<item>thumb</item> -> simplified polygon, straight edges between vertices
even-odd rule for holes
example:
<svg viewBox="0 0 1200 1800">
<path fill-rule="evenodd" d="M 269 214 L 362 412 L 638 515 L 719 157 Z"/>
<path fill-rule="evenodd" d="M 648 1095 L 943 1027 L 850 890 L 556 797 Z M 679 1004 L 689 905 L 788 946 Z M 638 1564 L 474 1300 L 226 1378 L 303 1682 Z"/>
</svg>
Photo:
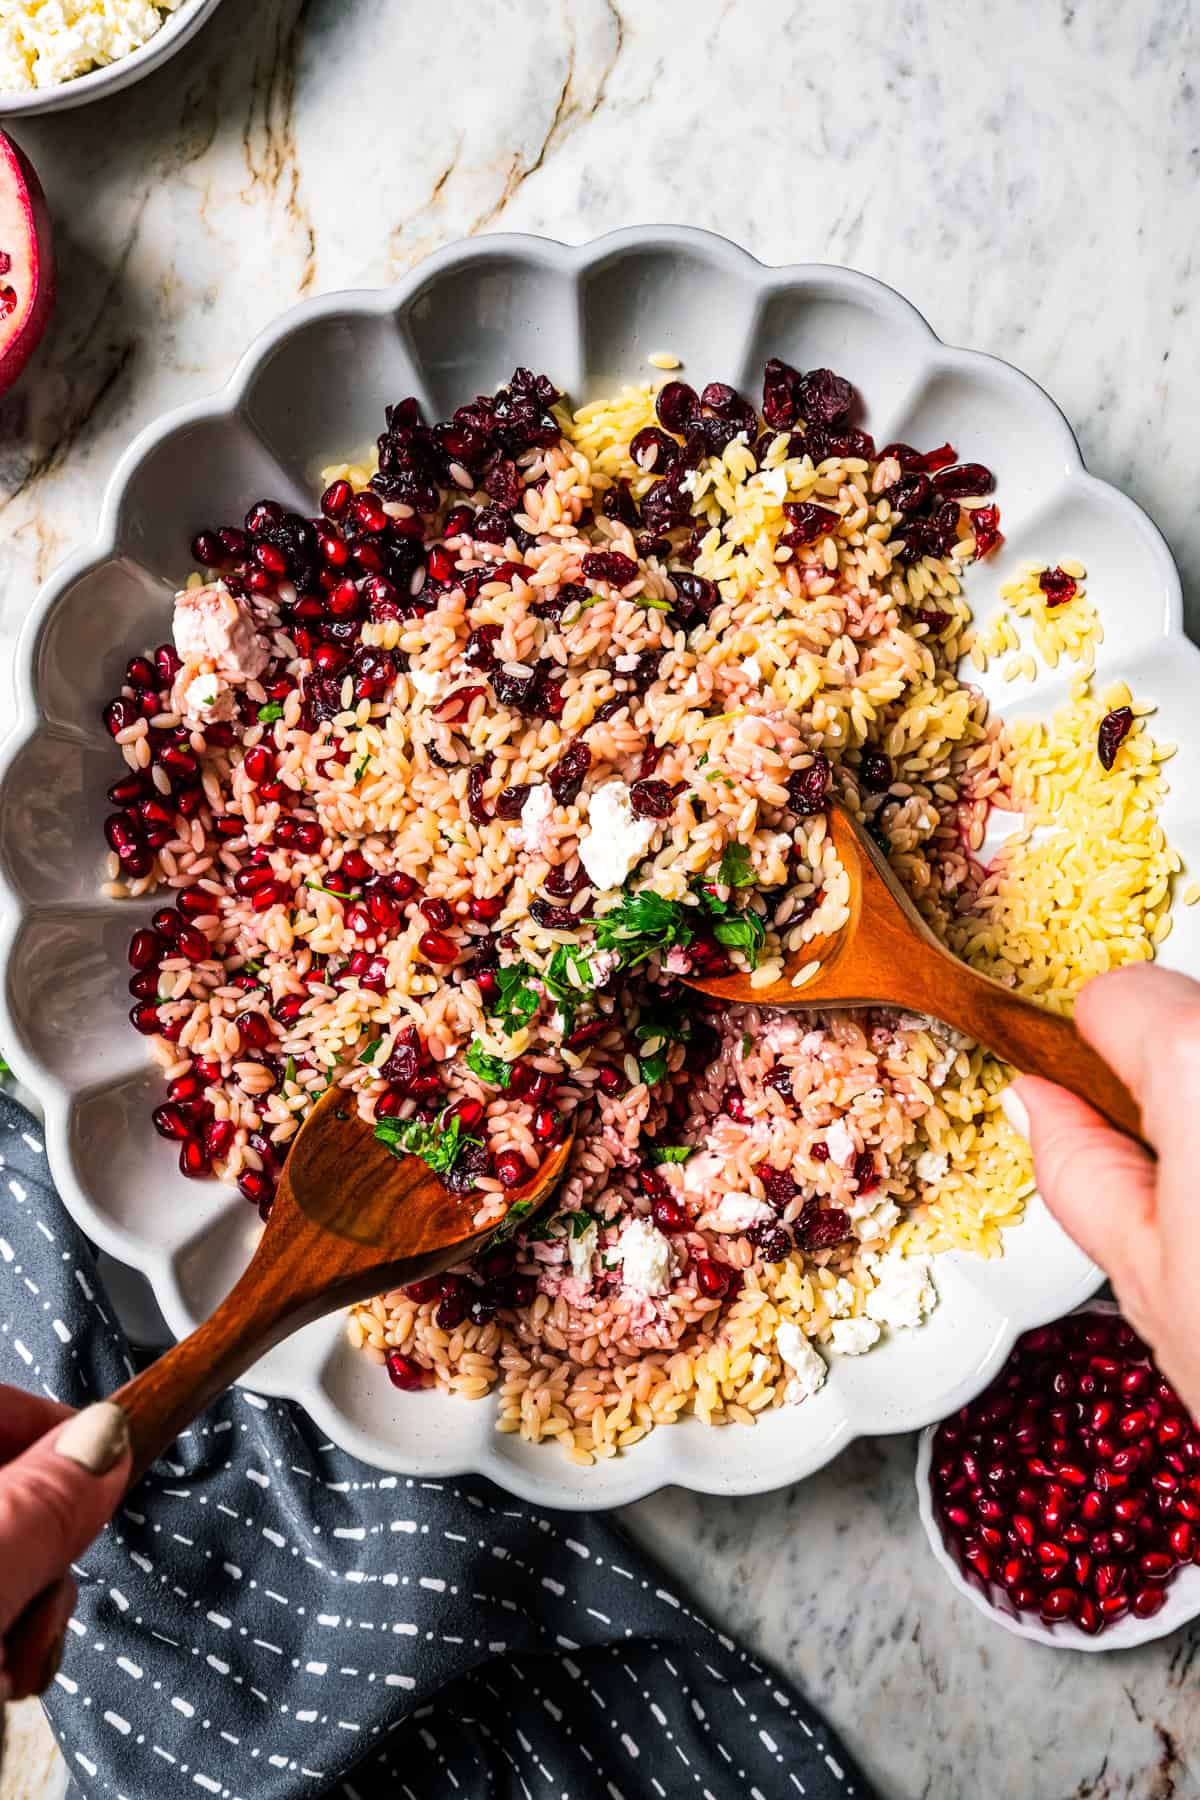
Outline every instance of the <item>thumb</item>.
<svg viewBox="0 0 1200 1800">
<path fill-rule="evenodd" d="M 129 1481 L 131 1444 L 125 1412 L 109 1401 L 88 1407 L 35 1441 L 24 1453 L 0 1469 L 0 1638 L 35 1597 L 58 1581 L 114 1512 Z"/>
<path fill-rule="evenodd" d="M 1031 1141 L 1038 1187 L 1052 1214 L 1087 1255 L 1111 1276 L 1117 1271 L 1126 1278 L 1144 1263 L 1156 1243 L 1156 1163 L 1136 1141 L 1113 1129 L 1093 1108 L 1054 1083 L 1022 1075 L 1002 1095 L 1002 1105 L 1011 1125 Z"/>
</svg>

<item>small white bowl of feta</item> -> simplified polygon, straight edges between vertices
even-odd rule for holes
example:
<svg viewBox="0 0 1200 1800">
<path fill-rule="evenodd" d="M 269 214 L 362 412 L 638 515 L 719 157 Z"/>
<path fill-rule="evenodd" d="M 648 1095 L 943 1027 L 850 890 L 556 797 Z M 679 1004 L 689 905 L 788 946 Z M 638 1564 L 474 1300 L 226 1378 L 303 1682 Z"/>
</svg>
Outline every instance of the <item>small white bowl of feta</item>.
<svg viewBox="0 0 1200 1800">
<path fill-rule="evenodd" d="M 220 0 L 8 0 L 0 13 L 0 118 L 31 116 L 70 109 L 119 91 L 160 66 L 195 35 L 220 4 Z"/>
</svg>

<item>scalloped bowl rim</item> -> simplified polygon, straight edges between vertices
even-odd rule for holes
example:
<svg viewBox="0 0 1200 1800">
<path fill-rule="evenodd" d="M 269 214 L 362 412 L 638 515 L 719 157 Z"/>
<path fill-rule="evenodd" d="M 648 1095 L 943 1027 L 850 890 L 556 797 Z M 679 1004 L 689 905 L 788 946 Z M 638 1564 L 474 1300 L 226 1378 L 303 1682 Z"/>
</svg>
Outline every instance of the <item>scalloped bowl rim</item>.
<svg viewBox="0 0 1200 1800">
<path fill-rule="evenodd" d="M 1069 486 L 1093 489 L 1141 530 L 1159 561 L 1166 621 L 1153 637 L 1200 657 L 1184 636 L 1182 592 L 1170 550 L 1152 520 L 1127 496 L 1087 472 L 1074 432 L 1056 403 L 1037 383 L 1003 359 L 946 345 L 910 301 L 876 278 L 832 264 L 766 265 L 721 236 L 683 226 L 630 227 L 575 245 L 526 234 L 507 233 L 453 242 L 435 251 L 388 288 L 341 290 L 299 302 L 258 333 L 220 389 L 171 410 L 145 427 L 122 454 L 106 486 L 95 537 L 47 578 L 23 623 L 15 651 L 16 713 L 12 729 L 0 745 L 0 782 L 44 722 L 36 690 L 37 646 L 60 600 L 80 577 L 118 553 L 118 513 L 127 484 L 159 445 L 188 425 L 242 415 L 249 384 L 272 350 L 294 333 L 327 316 L 396 314 L 442 272 L 509 255 L 574 278 L 624 252 L 676 249 L 707 258 L 755 285 L 757 300 L 810 283 L 864 300 L 877 312 L 902 319 L 925 343 L 932 358 L 922 372 L 988 370 L 1036 397 L 1063 454 Z M 856 1437 L 920 1429 L 963 1404 L 991 1380 L 1021 1333 L 1076 1306 L 1097 1290 L 1103 1274 L 1086 1263 L 1054 1299 L 1021 1306 L 1021 1295 L 1004 1296 L 1002 1317 L 985 1358 L 892 1425 L 863 1426 L 846 1413 L 815 1445 L 799 1446 L 787 1469 L 756 1476 L 747 1458 L 711 1459 L 698 1468 L 653 1470 L 645 1445 L 594 1470 L 575 1470 L 551 1446 L 540 1446 L 536 1458 L 556 1463 L 555 1477 L 488 1451 L 474 1455 L 416 1459 L 416 1472 L 445 1477 L 481 1472 L 520 1498 L 577 1511 L 624 1505 L 673 1483 L 722 1496 L 764 1492 L 803 1478 L 825 1465 Z M 65 1082 L 25 1045 L 11 1012 L 7 973 L 0 985 L 0 1031 L 13 1069 L 43 1103 L 48 1163 L 70 1213 L 98 1247 L 147 1276 L 172 1331 L 188 1328 L 189 1312 L 172 1265 L 173 1252 L 145 1244 L 99 1211 L 76 1176 L 69 1143 L 72 1105 L 94 1084 Z M 311 1373 L 303 1381 L 258 1365 L 240 1383 L 254 1392 L 297 1401 L 329 1436 L 373 1466 L 410 1473 L 415 1460 L 357 1427 Z M 0 966 L 5 970 L 28 911 L 0 865 Z M 952 1251 L 938 1261 L 945 1267 L 961 1259 Z M 674 1431 L 706 1428 L 687 1420 Z"/>
</svg>

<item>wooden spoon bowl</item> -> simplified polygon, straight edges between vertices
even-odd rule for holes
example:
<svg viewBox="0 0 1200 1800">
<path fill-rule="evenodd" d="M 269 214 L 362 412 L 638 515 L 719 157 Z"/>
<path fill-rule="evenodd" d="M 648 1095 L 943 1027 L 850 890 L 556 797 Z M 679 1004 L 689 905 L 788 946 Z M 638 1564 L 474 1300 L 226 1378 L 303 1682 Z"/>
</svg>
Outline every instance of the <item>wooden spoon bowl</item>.
<svg viewBox="0 0 1200 1800">
<path fill-rule="evenodd" d="M 940 942 L 923 919 L 867 832 L 845 809 L 833 804 L 828 813 L 830 837 L 849 879 L 848 920 L 836 933 L 815 937 L 791 955 L 780 978 L 757 988 L 746 973 L 718 978 L 684 977 L 687 985 L 727 1003 L 789 1008 L 891 1006 L 926 1014 L 970 1036 L 1017 1069 L 1058 1083 L 1090 1104 L 1123 1132 L 1141 1138 L 1140 1116 L 1136 1101 L 1098 1053 L 1082 1038 L 1070 1020 L 1046 1010 L 962 962 Z"/>
<path fill-rule="evenodd" d="M 479 1195 L 456 1195 L 416 1156 L 395 1157 L 350 1109 L 346 1091 L 331 1087 L 311 1113 L 291 1146 L 263 1235 L 248 1268 L 209 1319 L 111 1397 L 128 1415 L 134 1451 L 133 1481 L 209 1403 L 276 1343 L 323 1314 L 438 1273 L 480 1251 L 502 1222 L 498 1218 L 481 1231 L 473 1222 Z M 554 1191 L 569 1159 L 573 1139 L 570 1135 L 550 1152 L 532 1180 L 508 1194 L 507 1218 L 520 1203 L 523 1218 L 531 1216 Z"/>
</svg>

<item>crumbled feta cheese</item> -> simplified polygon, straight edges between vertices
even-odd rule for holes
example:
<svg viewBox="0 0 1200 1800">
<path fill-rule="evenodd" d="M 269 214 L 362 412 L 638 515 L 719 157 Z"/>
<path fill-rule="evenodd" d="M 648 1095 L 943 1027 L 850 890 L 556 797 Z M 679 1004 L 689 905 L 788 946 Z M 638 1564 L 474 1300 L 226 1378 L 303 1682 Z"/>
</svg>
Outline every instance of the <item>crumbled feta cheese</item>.
<svg viewBox="0 0 1200 1800">
<path fill-rule="evenodd" d="M 615 951 L 601 951 L 592 953 L 588 960 L 592 983 L 595 988 L 603 988 L 621 966 L 621 956 Z"/>
<path fill-rule="evenodd" d="M 714 1221 L 718 1226 L 738 1230 L 744 1230 L 755 1224 L 771 1219 L 774 1215 L 773 1210 L 768 1204 L 742 1192 L 729 1192 L 724 1194 L 713 1214 Z"/>
<path fill-rule="evenodd" d="M 934 1063 L 930 1067 L 927 1073 L 927 1080 L 929 1085 L 934 1088 L 940 1088 L 944 1083 L 957 1058 L 957 1052 L 952 1046 Z"/>
<path fill-rule="evenodd" d="M 914 1166 L 914 1171 L 918 1180 L 928 1184 L 935 1184 L 945 1178 L 949 1165 L 949 1158 L 946 1153 L 926 1150 L 917 1157 Z"/>
<path fill-rule="evenodd" d="M 648 1295 L 660 1295 L 668 1292 L 671 1272 L 671 1250 L 668 1238 L 646 1219 L 639 1217 L 630 1221 L 624 1228 L 617 1242 L 624 1284 Z"/>
<path fill-rule="evenodd" d="M 893 1201 L 886 1199 L 873 1206 L 869 1204 L 862 1207 L 851 1205 L 850 1214 L 855 1223 L 855 1230 L 861 1242 L 872 1242 L 889 1234 L 900 1217 L 899 1209 Z"/>
<path fill-rule="evenodd" d="M 929 1259 L 923 1256 L 907 1257 L 893 1250 L 881 1258 L 874 1269 L 877 1284 L 867 1298 L 866 1310 L 869 1317 L 893 1329 L 918 1327 L 937 1303 L 937 1294 L 931 1280 Z"/>
<path fill-rule="evenodd" d="M 4 19 L 0 26 L 0 91 L 9 92 L 51 88 L 125 56 L 145 44 L 162 27 L 163 15 L 175 10 L 181 0 L 55 0 L 4 0 Z"/>
<path fill-rule="evenodd" d="M 439 695 L 445 680 L 445 673 L 440 670 L 431 670 L 411 667 L 408 672 L 409 679 L 416 691 L 427 701 Z"/>
<path fill-rule="evenodd" d="M 775 1348 L 793 1373 L 793 1378 L 784 1389 L 784 1399 L 791 1406 L 797 1406 L 826 1385 L 826 1360 L 810 1342 L 799 1327 L 786 1319 L 775 1331 Z"/>
<path fill-rule="evenodd" d="M 761 685 L 763 678 L 763 671 L 756 657 L 752 655 L 744 660 L 741 665 L 742 672 L 756 685 Z"/>
<path fill-rule="evenodd" d="M 197 676 L 187 684 L 183 697 L 183 709 L 186 714 L 209 721 L 232 720 L 236 709 L 232 690 L 222 682 L 216 672 L 206 672 Z"/>
<path fill-rule="evenodd" d="M 213 665 L 224 675 L 239 679 L 257 679 L 269 662 L 268 647 L 256 628 L 250 610 L 220 584 L 182 590 L 176 597 L 173 620 L 173 636 L 176 649 L 183 661 Z"/>
<path fill-rule="evenodd" d="M 873 1319 L 861 1317 L 836 1320 L 831 1327 L 831 1348 L 839 1354 L 850 1356 L 864 1354 L 875 1344 L 880 1335 L 880 1327 Z"/>
<path fill-rule="evenodd" d="M 855 1289 L 848 1279 L 841 1277 L 836 1282 L 833 1288 L 822 1290 L 822 1296 L 832 1319 L 843 1318 L 849 1315 L 853 1307 L 855 1296 Z"/>
<path fill-rule="evenodd" d="M 617 656 L 614 660 L 614 667 L 616 671 L 623 673 L 631 672 L 637 669 L 640 659 L 639 653 L 626 653 Z"/>
<path fill-rule="evenodd" d="M 693 1156 L 683 1165 L 682 1176 L 684 1189 L 691 1194 L 702 1195 L 717 1181 L 724 1167 L 724 1159 L 715 1153 L 705 1152 Z"/>
<path fill-rule="evenodd" d="M 532 854 L 539 854 L 546 848 L 550 834 L 548 828 L 555 804 L 552 791 L 548 784 L 542 783 L 531 787 L 520 811 L 521 839 L 526 850 Z"/>
<path fill-rule="evenodd" d="M 669 974 L 678 976 L 685 975 L 691 972 L 693 964 L 693 959 L 688 951 L 678 946 L 674 946 L 668 952 L 664 965 L 665 971 Z"/>
<path fill-rule="evenodd" d="M 795 1324 L 785 1321 L 777 1327 L 775 1343 L 781 1358 L 794 1372 L 785 1389 L 785 1401 L 790 1404 L 797 1404 L 816 1393 L 824 1385 L 827 1375 L 827 1366 L 820 1354 Z"/>
<path fill-rule="evenodd" d="M 568 1237 L 568 1252 L 573 1276 L 578 1280 L 585 1283 L 590 1281 L 592 1261 L 597 1246 L 598 1230 L 596 1222 L 592 1219 L 579 1234 L 571 1226 Z"/>
<path fill-rule="evenodd" d="M 825 1139 L 831 1158 L 842 1167 L 847 1167 L 852 1163 L 857 1152 L 857 1146 L 853 1135 L 843 1119 L 839 1119 L 827 1130 Z"/>
<path fill-rule="evenodd" d="M 609 891 L 620 886 L 648 848 L 655 831 L 654 821 L 640 819 L 633 811 L 629 788 L 621 780 L 612 780 L 600 787 L 591 797 L 588 809 L 588 824 L 579 841 L 579 855 L 591 881 L 600 891 Z"/>
<path fill-rule="evenodd" d="M 781 465 L 773 469 L 759 471 L 757 478 L 758 486 L 780 501 L 784 500 L 788 491 L 788 481 L 786 469 Z"/>
</svg>

